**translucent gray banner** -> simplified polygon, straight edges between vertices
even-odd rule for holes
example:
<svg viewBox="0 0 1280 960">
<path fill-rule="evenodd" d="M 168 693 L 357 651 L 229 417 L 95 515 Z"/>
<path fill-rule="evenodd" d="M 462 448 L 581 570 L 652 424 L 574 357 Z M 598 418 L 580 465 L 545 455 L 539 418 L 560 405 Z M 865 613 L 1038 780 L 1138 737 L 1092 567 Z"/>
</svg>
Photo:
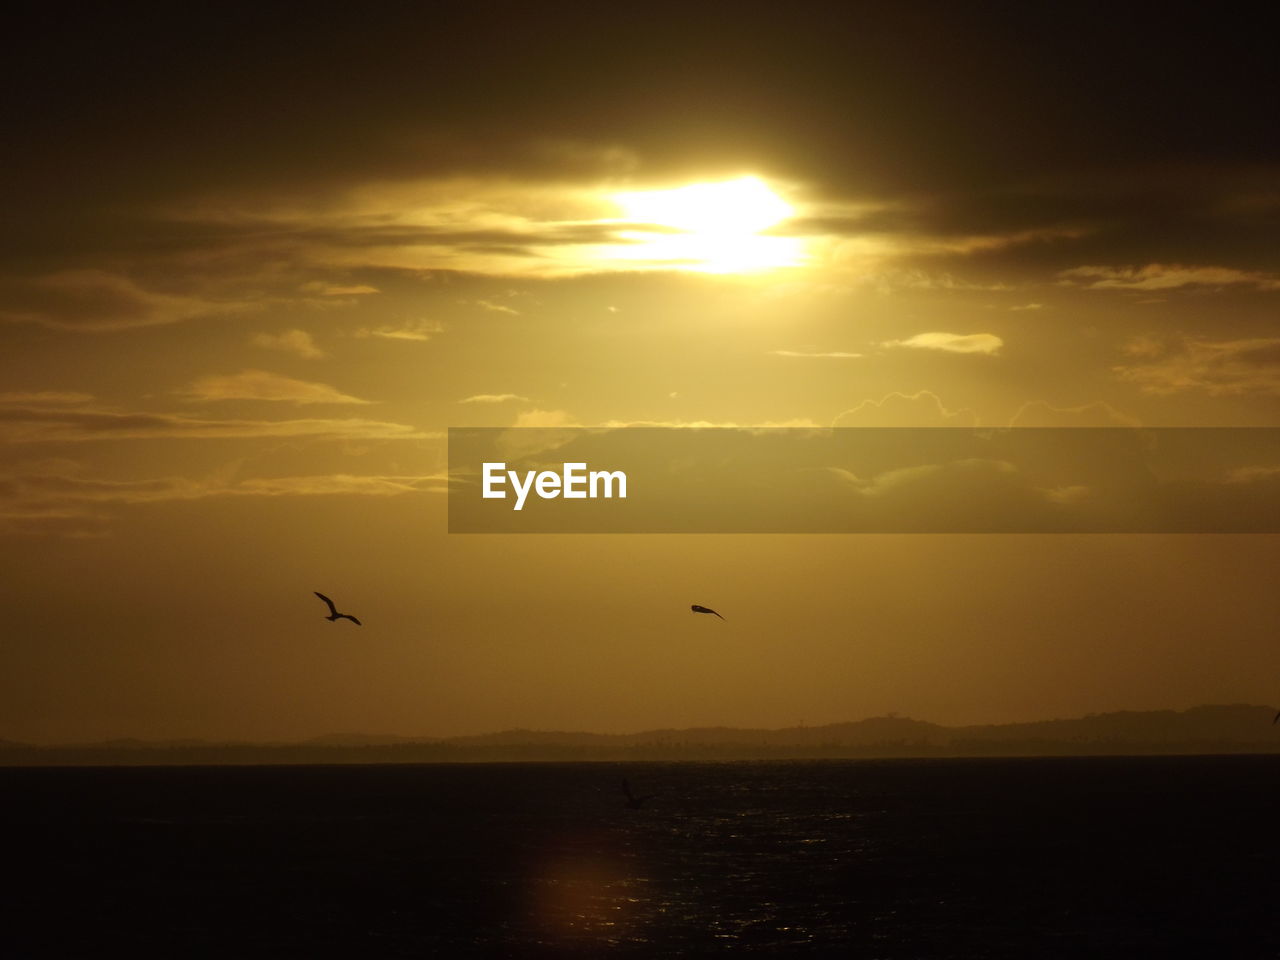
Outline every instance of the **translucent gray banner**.
<svg viewBox="0 0 1280 960">
<path fill-rule="evenodd" d="M 449 530 L 460 533 L 1280 533 L 1280 428 L 829 428 L 626 428 L 454 428 L 449 431 Z"/>
</svg>

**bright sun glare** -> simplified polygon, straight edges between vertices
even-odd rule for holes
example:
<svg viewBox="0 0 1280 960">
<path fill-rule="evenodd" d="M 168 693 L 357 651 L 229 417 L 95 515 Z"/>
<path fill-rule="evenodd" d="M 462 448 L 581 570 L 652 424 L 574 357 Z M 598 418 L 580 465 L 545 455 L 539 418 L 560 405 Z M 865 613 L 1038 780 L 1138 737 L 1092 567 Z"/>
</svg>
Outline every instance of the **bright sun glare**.
<svg viewBox="0 0 1280 960">
<path fill-rule="evenodd" d="M 710 273 L 750 272 L 799 265 L 804 259 L 801 238 L 761 234 L 794 214 L 794 209 L 758 178 L 749 176 L 723 182 L 693 184 L 673 189 L 619 193 L 611 197 L 634 227 L 618 235 L 630 243 L 613 249 L 609 255 L 619 259 L 647 261 L 652 264 Z"/>
</svg>

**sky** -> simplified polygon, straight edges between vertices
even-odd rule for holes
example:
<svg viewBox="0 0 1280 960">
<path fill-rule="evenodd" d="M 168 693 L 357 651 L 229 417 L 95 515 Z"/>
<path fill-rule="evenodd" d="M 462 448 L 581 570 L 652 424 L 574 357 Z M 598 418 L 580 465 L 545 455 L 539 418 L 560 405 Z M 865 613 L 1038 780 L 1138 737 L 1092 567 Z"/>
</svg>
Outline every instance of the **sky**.
<svg viewBox="0 0 1280 960">
<path fill-rule="evenodd" d="M 1280 698 L 1275 535 L 472 535 L 447 532 L 447 428 L 582 425 L 1280 427 L 1280 136 L 1268 110 L 1277 70 L 1263 33 L 1240 15 L 1148 13 L 1107 5 L 885 3 L 537 5 L 439 3 L 286 12 L 228 4 L 202 11 L 23 7 L 21 43 L 2 63 L 4 229 L 0 234 L 0 738 L 45 743 L 136 737 L 283 740 L 346 732 L 441 736 L 514 728 L 622 731 L 702 725 L 783 727 L 894 713 L 942 723 L 1001 722 Z M 1231 483 L 1276 483 L 1280 465 L 1262 456 Z M 365 624 L 326 623 L 318 589 Z M 692 602 L 718 609 L 725 621 L 689 614 Z"/>
</svg>

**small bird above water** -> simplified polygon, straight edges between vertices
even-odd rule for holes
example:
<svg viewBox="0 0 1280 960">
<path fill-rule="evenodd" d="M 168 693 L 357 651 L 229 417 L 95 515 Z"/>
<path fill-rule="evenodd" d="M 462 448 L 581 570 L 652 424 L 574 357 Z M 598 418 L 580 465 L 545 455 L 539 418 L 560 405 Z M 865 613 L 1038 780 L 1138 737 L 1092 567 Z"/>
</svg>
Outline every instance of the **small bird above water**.
<svg viewBox="0 0 1280 960">
<path fill-rule="evenodd" d="M 711 614 L 716 616 L 723 620 L 725 619 L 724 617 L 714 610 L 700 605 L 695 604 L 691 606 L 691 610 L 696 613 L 707 614 Z"/>
<path fill-rule="evenodd" d="M 340 619 L 347 619 L 358 626 L 362 625 L 360 620 L 351 615 L 337 612 L 336 608 L 332 600 L 318 591 L 314 594 L 327 604 L 330 614 L 326 619 L 332 622 L 335 622 Z"/>
<path fill-rule="evenodd" d="M 627 798 L 627 806 L 631 809 L 639 809 L 647 801 L 655 797 L 657 794 L 651 794 L 639 796 L 634 795 L 630 787 L 627 778 L 622 778 L 622 788 L 623 792 Z"/>
</svg>

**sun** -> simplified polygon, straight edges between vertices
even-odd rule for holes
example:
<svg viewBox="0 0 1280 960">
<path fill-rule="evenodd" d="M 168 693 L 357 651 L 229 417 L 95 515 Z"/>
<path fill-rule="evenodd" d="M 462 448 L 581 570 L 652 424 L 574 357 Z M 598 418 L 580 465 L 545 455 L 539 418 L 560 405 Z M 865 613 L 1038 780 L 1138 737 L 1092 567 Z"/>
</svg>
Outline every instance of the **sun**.
<svg viewBox="0 0 1280 960">
<path fill-rule="evenodd" d="M 746 176 L 729 181 L 692 184 L 671 189 L 616 193 L 609 198 L 620 208 L 629 226 L 617 235 L 625 242 L 611 251 L 611 258 L 645 262 L 649 265 L 711 273 L 751 272 L 799 265 L 805 260 L 801 238 L 763 234 L 795 214 L 793 208 L 758 177 Z"/>
<path fill-rule="evenodd" d="M 676 228 L 696 233 L 753 234 L 779 223 L 793 214 L 793 209 L 757 177 L 743 177 L 726 182 L 693 184 L 672 189 L 635 192 L 615 194 L 614 199 L 628 216 L 640 221 Z"/>
</svg>

